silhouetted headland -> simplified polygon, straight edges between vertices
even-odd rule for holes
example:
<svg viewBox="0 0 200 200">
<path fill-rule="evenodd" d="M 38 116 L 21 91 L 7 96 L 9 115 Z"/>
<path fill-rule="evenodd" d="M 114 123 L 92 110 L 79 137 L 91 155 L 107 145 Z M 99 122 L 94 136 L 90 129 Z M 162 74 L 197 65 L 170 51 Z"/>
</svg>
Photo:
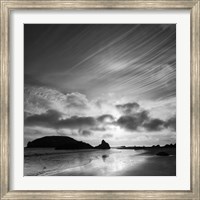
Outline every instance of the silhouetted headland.
<svg viewBox="0 0 200 200">
<path fill-rule="evenodd" d="M 97 149 L 110 149 L 110 145 L 103 140 L 102 140 L 101 144 L 95 147 Z"/>
<path fill-rule="evenodd" d="M 66 149 L 70 150 L 71 149 L 110 149 L 110 145 L 103 140 L 102 140 L 101 144 L 95 147 L 87 143 L 80 141 L 78 141 L 70 137 L 64 136 L 47 136 L 35 140 L 31 142 L 28 142 L 27 147 L 28 148 L 54 148 L 57 150 Z"/>
</svg>

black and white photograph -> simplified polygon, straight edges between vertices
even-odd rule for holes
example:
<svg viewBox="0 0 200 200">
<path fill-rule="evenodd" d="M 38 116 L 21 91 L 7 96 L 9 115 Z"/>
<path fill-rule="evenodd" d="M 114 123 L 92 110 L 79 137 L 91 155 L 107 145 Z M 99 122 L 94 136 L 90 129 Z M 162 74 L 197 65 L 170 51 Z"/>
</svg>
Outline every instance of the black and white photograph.
<svg viewBox="0 0 200 200">
<path fill-rule="evenodd" d="M 176 37 L 176 24 L 24 24 L 24 176 L 176 176 Z"/>
</svg>

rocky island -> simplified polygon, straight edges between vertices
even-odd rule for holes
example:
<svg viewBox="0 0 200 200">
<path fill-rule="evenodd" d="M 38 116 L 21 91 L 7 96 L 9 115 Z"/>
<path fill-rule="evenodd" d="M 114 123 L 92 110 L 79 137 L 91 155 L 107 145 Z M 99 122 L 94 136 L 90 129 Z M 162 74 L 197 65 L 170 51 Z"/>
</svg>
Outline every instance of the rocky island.
<svg viewBox="0 0 200 200">
<path fill-rule="evenodd" d="M 56 150 L 67 149 L 65 150 L 74 149 L 110 149 L 110 148 L 109 144 L 102 140 L 101 144 L 95 147 L 87 143 L 80 141 L 78 141 L 70 137 L 64 136 L 48 136 L 40 138 L 39 138 L 31 142 L 28 142 L 27 147 L 28 148 L 55 148 Z"/>
<path fill-rule="evenodd" d="M 110 149 L 110 145 L 103 140 L 102 140 L 101 144 L 95 147 L 97 149 Z"/>
</svg>

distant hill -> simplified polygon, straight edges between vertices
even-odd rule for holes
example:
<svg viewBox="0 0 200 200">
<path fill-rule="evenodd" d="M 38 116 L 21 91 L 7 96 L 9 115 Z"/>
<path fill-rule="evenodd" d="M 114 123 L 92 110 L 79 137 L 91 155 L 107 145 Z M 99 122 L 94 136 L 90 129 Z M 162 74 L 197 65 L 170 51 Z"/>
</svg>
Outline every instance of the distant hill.
<svg viewBox="0 0 200 200">
<path fill-rule="evenodd" d="M 94 147 L 87 143 L 80 141 L 78 141 L 70 137 L 64 136 L 47 136 L 35 140 L 31 142 L 28 142 L 27 147 L 28 148 L 54 148 L 58 150 L 61 149 L 98 149 L 110 149 L 110 145 L 103 140 L 102 139 L 102 143 L 96 147 Z"/>
</svg>

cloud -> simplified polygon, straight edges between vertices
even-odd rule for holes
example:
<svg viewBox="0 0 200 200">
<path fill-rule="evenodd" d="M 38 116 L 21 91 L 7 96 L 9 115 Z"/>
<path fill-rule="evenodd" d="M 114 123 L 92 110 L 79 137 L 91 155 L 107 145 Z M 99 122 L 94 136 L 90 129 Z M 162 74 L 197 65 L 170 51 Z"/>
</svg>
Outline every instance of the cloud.
<svg viewBox="0 0 200 200">
<path fill-rule="evenodd" d="M 49 87 L 44 87 L 25 85 L 24 94 L 24 104 L 25 112 L 30 113 L 31 115 L 44 113 L 45 112 L 49 110 L 58 110 L 58 111 L 63 113 L 67 116 L 69 117 L 76 116 L 93 116 L 102 115 L 108 113 L 113 115 L 114 114 L 118 113 L 113 105 L 113 103 L 111 104 L 110 102 L 110 104 L 105 101 L 102 102 L 101 107 L 100 107 L 96 104 L 94 99 L 90 101 L 87 99 L 86 95 L 76 92 L 69 93 L 65 94 L 55 89 L 47 88 Z"/>
<path fill-rule="evenodd" d="M 25 126 L 37 126 L 46 127 L 50 127 L 54 128 L 55 126 L 55 122 L 58 121 L 61 116 L 61 113 L 55 110 L 49 110 L 45 113 L 32 115 L 33 116 L 26 117 L 24 122 L 25 124 Z"/>
<path fill-rule="evenodd" d="M 83 117 L 73 116 L 73 117 L 61 120 L 58 120 L 55 125 L 57 126 L 55 127 L 62 128 L 67 128 L 74 129 L 83 128 L 87 128 L 88 126 L 88 128 L 92 127 L 96 125 L 96 121 L 95 118 L 91 117 Z"/>
<path fill-rule="evenodd" d="M 113 137 L 113 135 L 108 133 L 106 134 L 105 135 L 104 133 L 103 138 L 109 138 Z"/>
<path fill-rule="evenodd" d="M 36 86 L 25 85 L 24 92 L 24 105 L 25 111 L 31 113 L 32 115 L 35 114 L 40 114 L 45 112 L 49 110 L 57 110 L 66 114 L 68 117 L 76 115 L 80 116 L 84 116 L 93 110 L 94 105 L 89 101 L 85 95 L 77 92 L 73 93 L 69 93 L 65 94 L 55 89 L 49 88 L 48 87 Z"/>
<path fill-rule="evenodd" d="M 24 110 L 28 113 L 38 114 L 46 111 L 49 109 L 51 109 L 51 102 L 43 98 L 33 94 L 29 95 L 28 97 L 25 97 L 24 104 Z M 26 92 L 25 91 L 25 96 L 26 96 Z"/>
<path fill-rule="evenodd" d="M 89 117 L 91 116 L 86 117 L 74 116 L 66 118 L 65 119 L 63 113 L 60 112 L 55 110 L 48 110 L 47 112 L 40 114 L 36 114 L 31 116 L 27 116 L 24 121 L 25 125 L 29 127 L 34 126 L 38 126 L 50 128 L 59 129 L 81 129 L 88 128 L 92 130 L 105 131 L 106 129 L 105 125 L 112 123 L 114 119 L 112 115 L 104 115 L 97 117 Z"/>
<path fill-rule="evenodd" d="M 91 131 L 87 130 L 81 130 L 80 133 L 81 135 L 87 137 L 92 135 L 93 133 Z"/>
<path fill-rule="evenodd" d="M 29 112 L 33 114 L 40 114 L 46 112 L 46 111 L 51 109 L 53 110 L 57 110 L 64 111 L 64 107 L 66 99 L 65 95 L 57 90 L 45 87 L 42 87 L 25 85 L 24 90 L 24 107 L 26 112 Z"/>
<path fill-rule="evenodd" d="M 170 129 L 175 131 L 176 129 L 176 117 L 172 117 L 168 119 L 165 120 L 157 118 L 152 118 L 150 115 L 149 111 L 142 108 L 141 107 L 138 103 L 125 103 L 127 104 L 116 105 L 117 108 L 124 114 L 118 118 L 118 119 L 115 123 L 115 125 L 117 125 L 129 131 L 136 131 L 144 129 L 145 130 L 149 132 L 155 131 L 159 131 L 161 130 L 170 128 Z"/>
<path fill-rule="evenodd" d="M 124 128 L 130 131 L 134 131 L 140 129 L 138 128 L 143 128 L 146 130 L 150 132 L 154 131 L 158 131 L 169 128 L 174 131 L 176 130 L 176 118 L 174 117 L 170 118 L 165 121 L 161 119 L 156 118 L 152 118 L 149 116 L 147 111 L 143 111 L 132 115 L 126 115 L 122 116 L 117 120 L 116 124 L 123 128 Z"/>
<path fill-rule="evenodd" d="M 170 118 L 165 122 L 165 127 L 172 129 L 174 131 L 176 131 L 176 116 L 174 116 Z"/>
<path fill-rule="evenodd" d="M 51 127 L 57 129 L 62 128 L 77 129 L 85 127 L 91 127 L 96 125 L 96 119 L 92 117 L 82 117 L 74 116 L 69 118 L 63 119 L 62 120 L 62 115 L 60 112 L 53 110 L 48 110 L 47 112 L 40 115 L 33 115 L 25 119 L 25 126 L 34 126 Z"/>
<path fill-rule="evenodd" d="M 132 114 L 133 113 L 138 110 L 140 106 L 139 105 L 138 103 L 134 102 L 133 103 L 129 103 L 116 105 L 116 108 L 122 113 L 126 115 Z"/>
<path fill-rule="evenodd" d="M 137 130 L 139 126 L 143 126 L 141 125 L 145 122 L 144 121 L 149 119 L 148 112 L 148 111 L 143 110 L 143 111 L 130 115 L 124 115 L 120 117 L 117 121 L 117 124 L 122 127 L 129 130 Z"/>
<path fill-rule="evenodd" d="M 100 122 L 103 123 L 110 123 L 114 121 L 114 117 L 113 116 L 109 114 L 105 114 L 105 115 L 100 116 L 96 119 Z"/>
<path fill-rule="evenodd" d="M 106 131 L 106 128 L 101 126 L 102 127 L 98 126 L 95 126 L 97 127 L 92 127 L 91 130 L 96 131 Z"/>
<path fill-rule="evenodd" d="M 72 116 L 54 109 L 50 109 L 45 112 L 41 114 L 31 114 L 25 111 L 25 127 L 37 127 L 50 128 L 56 130 L 65 129 L 71 131 L 77 131 L 77 135 L 88 136 L 92 135 L 93 131 L 99 132 L 110 131 L 113 135 L 113 127 L 118 126 L 122 128 L 127 131 L 142 131 L 153 132 L 160 131 L 164 129 L 170 129 L 174 131 L 176 130 L 176 117 L 174 116 L 167 119 L 161 119 L 158 117 L 152 117 L 151 113 L 147 110 L 141 107 L 138 103 L 134 102 L 134 103 L 119 104 L 115 107 L 121 111 L 122 115 L 117 118 L 110 114 L 103 114 L 99 116 L 93 115 L 90 116 L 88 111 L 88 116 L 82 116 L 74 115 Z M 77 106 L 83 107 L 87 105 L 87 100 L 84 95 L 77 94 L 72 92 L 71 95 L 67 94 L 70 98 L 69 102 Z"/>
<path fill-rule="evenodd" d="M 164 127 L 165 122 L 163 120 L 159 119 L 150 119 L 149 121 L 143 124 L 143 127 L 147 129 L 149 131 L 159 131 L 163 129 Z"/>
<path fill-rule="evenodd" d="M 70 108 L 73 107 L 81 109 L 84 109 L 88 107 L 88 103 L 89 103 L 85 95 L 81 94 L 76 92 L 77 93 L 72 93 L 66 94 L 66 106 Z"/>
</svg>

